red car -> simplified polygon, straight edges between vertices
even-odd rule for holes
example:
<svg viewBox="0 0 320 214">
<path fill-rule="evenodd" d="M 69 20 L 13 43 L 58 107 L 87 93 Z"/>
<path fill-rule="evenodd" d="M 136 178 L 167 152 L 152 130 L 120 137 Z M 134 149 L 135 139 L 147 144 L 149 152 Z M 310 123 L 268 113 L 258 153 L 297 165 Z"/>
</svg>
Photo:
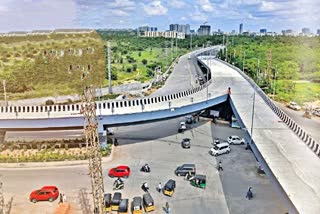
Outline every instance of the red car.
<svg viewBox="0 0 320 214">
<path fill-rule="evenodd" d="M 117 167 L 110 169 L 108 175 L 113 178 L 114 177 L 123 177 L 128 178 L 130 174 L 130 168 L 127 166 L 117 166 Z"/>
<path fill-rule="evenodd" d="M 32 192 L 31 191 L 30 197 L 30 201 L 34 203 L 35 203 L 38 201 L 48 201 L 52 202 L 57 199 L 59 195 L 59 191 L 57 187 L 55 186 L 45 186 L 40 189 Z"/>
</svg>

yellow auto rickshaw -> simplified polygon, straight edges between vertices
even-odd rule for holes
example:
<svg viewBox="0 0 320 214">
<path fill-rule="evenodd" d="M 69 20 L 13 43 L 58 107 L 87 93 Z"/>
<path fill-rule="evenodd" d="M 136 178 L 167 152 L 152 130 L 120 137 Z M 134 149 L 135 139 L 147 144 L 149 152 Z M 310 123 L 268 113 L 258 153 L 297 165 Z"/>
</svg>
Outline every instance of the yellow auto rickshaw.
<svg viewBox="0 0 320 214">
<path fill-rule="evenodd" d="M 155 210 L 154 201 L 150 194 L 148 193 L 147 193 L 143 195 L 143 203 L 145 211 L 148 212 Z"/>
<path fill-rule="evenodd" d="M 111 195 L 112 194 L 108 193 L 104 195 L 105 209 L 106 212 L 111 212 Z"/>
<path fill-rule="evenodd" d="M 111 210 L 114 211 L 118 211 L 121 199 L 122 196 L 120 192 L 115 192 L 111 201 Z"/>
<path fill-rule="evenodd" d="M 170 179 L 165 185 L 163 189 L 163 190 L 164 195 L 170 196 L 171 197 L 173 195 L 175 187 L 176 187 L 176 183 L 175 180 Z"/>
<path fill-rule="evenodd" d="M 127 199 L 122 199 L 120 202 L 118 212 L 118 214 L 128 214 L 128 206 L 129 200 Z"/>
<path fill-rule="evenodd" d="M 140 197 L 134 197 L 133 199 L 131 209 L 132 207 L 132 214 L 143 214 L 142 205 L 142 198 Z"/>
</svg>

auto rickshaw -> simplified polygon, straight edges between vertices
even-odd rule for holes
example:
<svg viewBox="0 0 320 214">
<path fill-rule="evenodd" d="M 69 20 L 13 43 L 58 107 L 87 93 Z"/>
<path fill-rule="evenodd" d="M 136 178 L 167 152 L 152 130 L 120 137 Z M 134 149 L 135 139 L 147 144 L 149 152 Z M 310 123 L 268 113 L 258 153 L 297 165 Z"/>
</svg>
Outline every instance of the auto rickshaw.
<svg viewBox="0 0 320 214">
<path fill-rule="evenodd" d="M 118 212 L 118 214 L 128 214 L 128 206 L 129 200 L 127 199 L 122 199 L 120 202 Z"/>
<path fill-rule="evenodd" d="M 170 179 L 165 185 L 163 189 L 163 190 L 164 195 L 170 196 L 171 197 L 173 195 L 175 187 L 176 187 L 176 183 L 175 180 Z"/>
<path fill-rule="evenodd" d="M 154 201 L 150 194 L 148 193 L 147 193 L 143 195 L 143 203 L 145 211 L 148 212 L 155 210 Z"/>
<path fill-rule="evenodd" d="M 111 194 L 109 193 L 105 194 L 104 195 L 105 209 L 106 212 L 111 212 Z"/>
<path fill-rule="evenodd" d="M 199 175 L 195 175 L 193 179 L 190 182 L 191 185 L 196 187 L 205 189 L 206 187 L 206 177 L 205 175 L 201 175 L 197 174 Z"/>
<path fill-rule="evenodd" d="M 141 214 L 143 213 L 142 208 L 142 198 L 140 197 L 134 197 L 132 203 L 132 214 Z"/>
<path fill-rule="evenodd" d="M 114 211 L 118 211 L 121 199 L 121 197 L 122 197 L 120 192 L 115 192 L 111 201 L 111 210 Z"/>
</svg>

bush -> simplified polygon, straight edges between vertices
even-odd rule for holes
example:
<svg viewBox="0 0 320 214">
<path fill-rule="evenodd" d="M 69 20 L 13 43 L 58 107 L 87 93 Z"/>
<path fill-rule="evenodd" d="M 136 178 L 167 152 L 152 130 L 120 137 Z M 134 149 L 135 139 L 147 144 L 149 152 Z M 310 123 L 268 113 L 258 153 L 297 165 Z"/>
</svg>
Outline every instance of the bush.
<svg viewBox="0 0 320 214">
<path fill-rule="evenodd" d="M 148 59 L 142 59 L 141 63 L 142 61 L 142 64 L 146 65 L 148 61 L 146 60 Z"/>
<path fill-rule="evenodd" d="M 131 67 L 127 67 L 126 70 L 126 72 L 131 73 L 132 72 L 132 68 Z"/>
<path fill-rule="evenodd" d="M 52 100 L 46 100 L 45 105 L 54 105 L 54 101 Z"/>
<path fill-rule="evenodd" d="M 138 66 L 136 65 L 138 64 L 133 64 L 133 71 L 136 71 Z"/>
</svg>

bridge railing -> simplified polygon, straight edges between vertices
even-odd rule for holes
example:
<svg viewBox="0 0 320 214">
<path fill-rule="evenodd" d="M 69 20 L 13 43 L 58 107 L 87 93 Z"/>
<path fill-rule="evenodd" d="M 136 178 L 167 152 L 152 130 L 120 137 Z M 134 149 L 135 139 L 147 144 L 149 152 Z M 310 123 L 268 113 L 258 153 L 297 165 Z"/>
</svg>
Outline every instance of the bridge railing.
<svg viewBox="0 0 320 214">
<path fill-rule="evenodd" d="M 238 68 L 222 60 L 218 60 L 221 62 L 234 69 L 235 70 L 246 79 L 261 97 L 265 102 L 272 110 L 273 112 L 277 114 L 280 119 L 308 146 L 319 158 L 320 156 L 320 144 L 313 138 L 290 117 L 272 101 L 256 83 L 247 75 Z"/>
</svg>

